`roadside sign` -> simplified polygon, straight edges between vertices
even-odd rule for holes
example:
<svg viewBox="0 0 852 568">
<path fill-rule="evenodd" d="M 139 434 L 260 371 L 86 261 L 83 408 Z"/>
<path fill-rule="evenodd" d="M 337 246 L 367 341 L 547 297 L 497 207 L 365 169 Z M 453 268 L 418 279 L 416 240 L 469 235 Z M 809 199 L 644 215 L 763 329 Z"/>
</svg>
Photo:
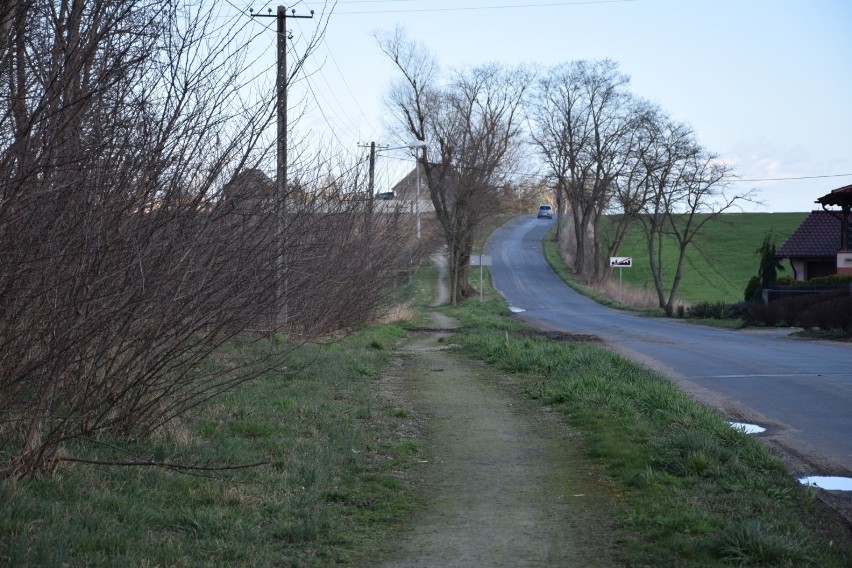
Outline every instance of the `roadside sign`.
<svg viewBox="0 0 852 568">
<path fill-rule="evenodd" d="M 610 268 L 619 268 L 619 292 L 620 300 L 623 300 L 623 289 L 622 276 L 623 268 L 628 268 L 632 267 L 632 257 L 610 257 Z"/>
<path fill-rule="evenodd" d="M 483 271 L 483 266 L 489 266 L 492 264 L 492 260 L 491 256 L 482 254 L 481 252 L 472 252 L 470 259 L 470 266 L 480 266 L 480 303 L 483 303 L 483 292 L 484 288 Z"/>
<path fill-rule="evenodd" d="M 610 257 L 610 268 L 619 267 L 621 268 L 626 267 L 632 267 L 632 257 Z"/>
</svg>

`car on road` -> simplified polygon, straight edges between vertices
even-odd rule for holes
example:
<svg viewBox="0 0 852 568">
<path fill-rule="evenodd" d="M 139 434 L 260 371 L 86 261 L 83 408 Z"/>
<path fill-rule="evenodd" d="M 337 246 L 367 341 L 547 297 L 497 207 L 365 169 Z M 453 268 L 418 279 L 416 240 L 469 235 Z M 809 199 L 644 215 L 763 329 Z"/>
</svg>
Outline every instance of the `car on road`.
<svg viewBox="0 0 852 568">
<path fill-rule="evenodd" d="M 541 218 L 552 219 L 553 217 L 553 210 L 551 205 L 541 205 L 538 210 L 537 218 Z"/>
</svg>

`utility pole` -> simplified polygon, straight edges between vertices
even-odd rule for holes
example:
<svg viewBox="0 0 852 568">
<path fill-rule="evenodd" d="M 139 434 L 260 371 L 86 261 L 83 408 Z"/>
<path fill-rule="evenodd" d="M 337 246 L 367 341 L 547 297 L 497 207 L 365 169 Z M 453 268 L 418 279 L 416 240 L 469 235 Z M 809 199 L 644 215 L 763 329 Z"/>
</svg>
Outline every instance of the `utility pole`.
<svg viewBox="0 0 852 568">
<path fill-rule="evenodd" d="M 376 142 L 370 142 L 370 145 L 362 144 L 358 144 L 358 147 L 363 148 L 370 148 L 369 163 L 368 192 L 368 198 L 371 204 L 371 211 L 372 209 L 372 200 L 374 199 L 375 191 L 375 170 L 376 154 L 377 148 L 382 149 L 387 149 L 388 145 L 381 146 L 377 146 Z"/>
<path fill-rule="evenodd" d="M 277 21 L 277 74 L 276 81 L 277 115 L 276 189 L 275 204 L 276 230 L 276 308 L 275 321 L 277 330 L 284 328 L 288 322 L 286 258 L 287 246 L 286 240 L 287 184 L 287 83 L 286 40 L 288 39 L 286 31 L 286 18 L 313 18 L 314 13 L 312 9 L 309 16 L 296 14 L 292 9 L 288 16 L 284 5 L 278 5 L 276 15 L 271 15 L 271 7 L 268 14 L 255 14 L 250 9 L 251 17 L 275 17 Z"/>
<path fill-rule="evenodd" d="M 368 184 L 367 209 L 367 213 L 365 217 L 364 227 L 368 258 L 368 262 L 372 267 L 372 225 L 374 221 L 375 195 L 375 172 L 376 150 L 376 144 L 373 140 L 370 145 Z M 365 145 L 359 145 L 359 147 L 368 147 Z"/>
<path fill-rule="evenodd" d="M 374 195 L 374 186 L 375 168 L 376 146 L 375 142 L 371 142 L 370 145 L 369 177 L 368 189 L 369 193 L 370 207 L 370 211 L 372 214 L 372 210 Z"/>
<path fill-rule="evenodd" d="M 416 152 L 418 149 L 422 150 L 422 163 L 426 165 L 426 157 L 427 145 L 425 141 L 414 141 L 408 145 L 409 148 L 415 151 L 415 165 L 416 177 L 415 200 L 416 238 L 419 240 L 421 236 L 420 209 L 420 187 L 421 183 L 420 174 L 420 162 L 418 159 Z"/>
</svg>

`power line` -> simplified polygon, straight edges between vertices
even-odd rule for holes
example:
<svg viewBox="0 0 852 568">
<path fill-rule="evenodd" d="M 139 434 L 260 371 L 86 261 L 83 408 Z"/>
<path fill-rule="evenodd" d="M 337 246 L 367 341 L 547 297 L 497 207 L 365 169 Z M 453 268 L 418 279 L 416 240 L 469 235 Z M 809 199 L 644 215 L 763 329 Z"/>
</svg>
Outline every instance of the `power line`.
<svg viewBox="0 0 852 568">
<path fill-rule="evenodd" d="M 852 173 L 848 173 L 844 174 L 839 174 L 821 175 L 809 176 L 787 177 L 768 178 L 748 179 L 738 179 L 732 181 L 739 182 L 752 182 L 775 181 L 803 180 L 810 179 L 832 178 L 843 177 L 852 177 Z"/>
<path fill-rule="evenodd" d="M 635 2 L 640 0 L 577 0 L 573 1 L 552 2 L 529 4 L 517 4 L 478 6 L 439 8 L 417 8 L 382 10 L 371 10 L 347 11 L 335 12 L 339 15 L 380 14 L 405 13 L 448 12 L 493 10 L 504 9 L 516 9 L 584 5 L 609 4 Z"/>
</svg>

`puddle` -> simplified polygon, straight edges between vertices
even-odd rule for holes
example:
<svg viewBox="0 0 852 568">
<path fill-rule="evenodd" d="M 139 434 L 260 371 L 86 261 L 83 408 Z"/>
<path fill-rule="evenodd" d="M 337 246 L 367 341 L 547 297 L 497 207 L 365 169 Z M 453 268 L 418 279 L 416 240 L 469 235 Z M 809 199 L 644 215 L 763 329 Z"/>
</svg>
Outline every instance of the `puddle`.
<svg viewBox="0 0 852 568">
<path fill-rule="evenodd" d="M 852 478 L 846 477 L 814 476 L 799 478 L 799 482 L 803 484 L 820 488 L 820 489 L 838 491 L 852 491 Z"/>
<path fill-rule="evenodd" d="M 729 424 L 735 429 L 739 430 L 747 434 L 756 434 L 761 433 L 766 431 L 766 429 L 760 426 L 752 424 L 736 422 L 730 422 Z"/>
<path fill-rule="evenodd" d="M 526 311 L 525 309 L 511 306 L 509 306 L 509 310 L 513 313 L 521 313 Z"/>
</svg>

